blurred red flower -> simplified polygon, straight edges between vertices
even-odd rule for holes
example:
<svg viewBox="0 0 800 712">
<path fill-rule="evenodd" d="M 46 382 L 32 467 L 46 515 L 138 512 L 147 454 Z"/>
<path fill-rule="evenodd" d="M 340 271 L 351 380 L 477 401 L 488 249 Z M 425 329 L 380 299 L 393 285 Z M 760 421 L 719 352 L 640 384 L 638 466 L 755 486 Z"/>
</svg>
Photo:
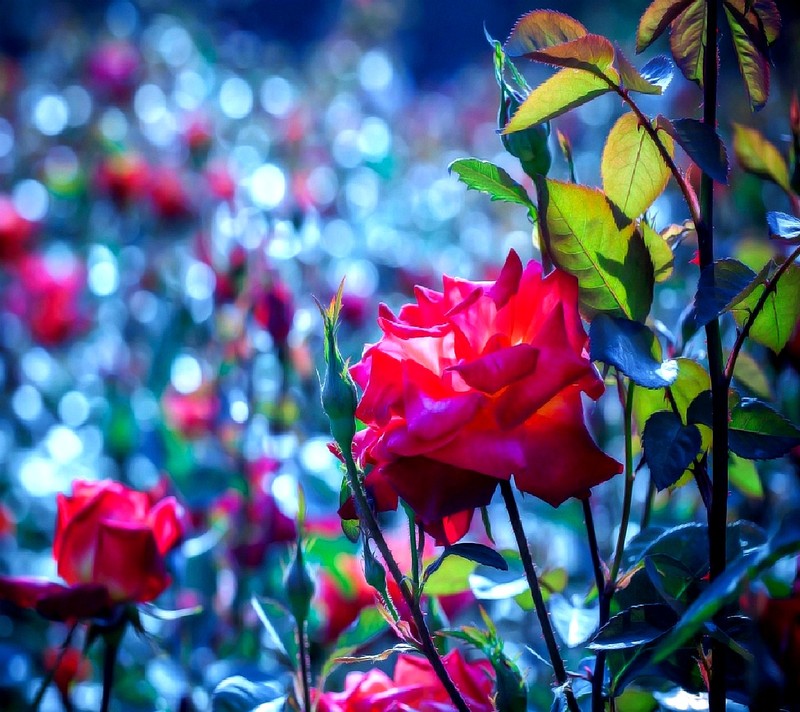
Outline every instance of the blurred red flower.
<svg viewBox="0 0 800 712">
<path fill-rule="evenodd" d="M 379 669 L 372 669 L 366 672 L 355 672 L 347 674 L 344 692 L 325 692 L 317 696 L 317 712 L 420 712 L 447 712 L 455 708 L 442 684 L 426 659 L 411 655 L 399 655 L 392 679 Z M 467 662 L 459 650 L 455 649 L 443 658 L 444 664 L 468 706 L 474 712 L 491 712 L 495 709 L 491 700 L 494 686 L 494 672 L 490 663 L 486 660 Z"/>
<path fill-rule="evenodd" d="M 50 647 L 44 651 L 44 662 L 46 670 L 55 670 L 53 674 L 53 680 L 62 696 L 66 698 L 73 683 L 88 679 L 92 669 L 90 661 L 82 655 L 81 651 L 75 648 L 68 648 L 62 655 L 60 648 Z"/>
<path fill-rule="evenodd" d="M 524 269 L 517 254 L 511 251 L 496 282 L 473 282 L 444 276 L 444 292 L 417 287 L 415 304 L 404 305 L 398 317 L 381 304 L 378 322 L 384 334 L 380 341 L 366 348 L 361 361 L 350 369 L 354 379 L 364 392 L 355 415 L 369 427 L 357 435 L 355 453 L 363 465 L 375 464 L 367 483 L 379 492 L 382 479 L 413 508 L 418 518 L 439 541 L 454 541 L 466 534 L 474 508 L 489 504 L 499 480 L 514 477 L 518 488 L 557 507 L 570 497 L 587 497 L 591 488 L 623 470 L 621 465 L 597 448 L 584 422 L 582 393 L 596 400 L 604 391 L 603 383 L 585 351 L 587 338 L 577 308 L 578 287 L 575 278 L 557 270 L 543 278 L 541 265 L 532 261 Z M 392 497 L 378 497 L 378 507 L 392 507 Z"/>
<path fill-rule="evenodd" d="M 156 216 L 163 220 L 180 220 L 191 216 L 194 210 L 191 198 L 185 184 L 185 179 L 178 170 L 168 167 L 161 167 L 151 170 L 149 184 L 149 196 Z"/>
<path fill-rule="evenodd" d="M 10 197 L 6 195 L 0 195 L 0 262 L 10 262 L 23 255 L 30 242 L 37 225 L 20 215 Z"/>
<path fill-rule="evenodd" d="M 138 154 L 131 152 L 113 154 L 104 159 L 97 168 L 95 181 L 98 189 L 102 194 L 106 195 L 120 208 L 124 208 L 142 197 L 146 194 L 150 180 L 150 169 L 145 160 Z"/>
<path fill-rule="evenodd" d="M 87 67 L 90 82 L 93 86 L 113 99 L 123 101 L 128 99 L 136 86 L 138 74 L 141 62 L 138 51 L 132 44 L 121 40 L 110 40 L 99 45 L 89 58 Z"/>
<path fill-rule="evenodd" d="M 58 573 L 68 585 L 27 577 L 0 577 L 0 599 L 9 600 L 19 606 L 33 608 L 45 617 L 61 620 L 107 615 L 116 604 L 148 602 L 156 598 L 171 582 L 165 563 L 166 554 L 179 543 L 184 533 L 183 509 L 173 497 L 168 497 L 153 505 L 147 493 L 132 490 L 119 483 L 108 480 L 90 482 L 74 481 L 71 495 L 59 494 L 53 553 Z"/>
<path fill-rule="evenodd" d="M 214 426 L 220 408 L 219 399 L 213 384 L 207 382 L 191 393 L 181 393 L 171 386 L 166 389 L 162 396 L 162 406 L 167 424 L 174 430 L 178 431 L 184 438 L 191 439 L 199 438 L 211 432 Z"/>
</svg>

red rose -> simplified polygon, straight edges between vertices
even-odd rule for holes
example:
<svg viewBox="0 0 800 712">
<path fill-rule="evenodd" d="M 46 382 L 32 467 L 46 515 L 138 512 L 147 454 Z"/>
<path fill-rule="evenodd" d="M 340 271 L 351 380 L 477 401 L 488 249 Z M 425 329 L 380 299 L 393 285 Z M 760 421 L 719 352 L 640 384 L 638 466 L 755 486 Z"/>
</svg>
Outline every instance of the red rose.
<svg viewBox="0 0 800 712">
<path fill-rule="evenodd" d="M 72 495 L 59 495 L 53 554 L 58 572 L 68 586 L 39 579 L 0 577 L 0 597 L 23 607 L 34 608 L 44 616 L 55 619 L 82 618 L 105 614 L 116 604 L 148 602 L 156 598 L 171 583 L 165 564 L 165 556 L 182 538 L 184 531 L 182 508 L 173 497 L 168 497 L 153 505 L 146 493 L 131 490 L 119 483 L 106 480 L 98 482 L 74 481 Z"/>
<path fill-rule="evenodd" d="M 455 709 L 446 691 L 427 660 L 413 655 L 399 655 L 392 679 L 376 668 L 365 672 L 354 672 L 347 675 L 344 692 L 327 692 L 317 696 L 317 712 L 446 712 Z M 445 656 L 443 662 L 455 684 L 472 712 L 492 712 L 495 708 L 491 701 L 494 685 L 494 673 L 490 663 L 485 660 L 467 662 L 457 648 Z"/>
<path fill-rule="evenodd" d="M 204 383 L 196 390 L 190 393 L 181 393 L 169 385 L 162 395 L 162 405 L 167 423 L 169 427 L 179 432 L 184 438 L 191 439 L 201 438 L 213 430 L 220 408 L 219 400 L 212 383 Z"/>
<path fill-rule="evenodd" d="M 110 198 L 119 209 L 127 207 L 145 195 L 150 181 L 150 168 L 143 158 L 137 154 L 132 152 L 113 154 L 104 159 L 97 169 L 96 174 L 96 184 L 99 191 Z"/>
<path fill-rule="evenodd" d="M 404 306 L 397 317 L 381 304 L 378 322 L 384 334 L 379 342 L 366 348 L 361 361 L 350 370 L 364 393 L 355 414 L 369 427 L 358 435 L 355 452 L 363 464 L 375 464 L 367 483 L 378 489 L 380 480 L 388 481 L 438 540 L 455 541 L 466 533 L 474 508 L 489 504 L 498 482 L 514 476 L 518 488 L 556 507 L 570 497 L 587 497 L 591 488 L 623 470 L 621 465 L 600 450 L 589 435 L 584 419 L 582 393 L 596 400 L 605 388 L 585 349 L 587 339 L 577 309 L 577 280 L 558 270 L 543 278 L 541 265 L 531 261 L 524 270 L 518 256 L 512 250 L 496 282 L 472 282 L 444 276 L 444 292 L 416 288 L 417 303 Z"/>
</svg>

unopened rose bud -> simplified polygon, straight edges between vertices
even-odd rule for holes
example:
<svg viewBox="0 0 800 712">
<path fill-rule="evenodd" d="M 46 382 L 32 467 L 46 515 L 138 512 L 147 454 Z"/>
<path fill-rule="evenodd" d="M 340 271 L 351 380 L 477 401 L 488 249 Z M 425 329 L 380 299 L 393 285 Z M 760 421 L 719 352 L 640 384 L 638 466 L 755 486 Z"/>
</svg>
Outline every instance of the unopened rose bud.
<svg viewBox="0 0 800 712">
<path fill-rule="evenodd" d="M 304 623 L 308 618 L 310 610 L 310 604 L 314 594 L 315 586 L 310 570 L 305 562 L 302 541 L 298 541 L 293 559 L 285 572 L 284 583 L 290 610 L 298 624 Z"/>
</svg>

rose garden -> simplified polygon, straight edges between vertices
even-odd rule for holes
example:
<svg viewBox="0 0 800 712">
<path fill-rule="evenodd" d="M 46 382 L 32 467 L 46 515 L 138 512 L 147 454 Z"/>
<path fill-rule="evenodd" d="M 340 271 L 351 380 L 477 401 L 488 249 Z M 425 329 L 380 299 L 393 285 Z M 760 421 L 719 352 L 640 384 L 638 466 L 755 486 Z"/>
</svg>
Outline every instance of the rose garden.
<svg viewBox="0 0 800 712">
<path fill-rule="evenodd" d="M 61 10 L 30 31 L 30 49 L 0 55 L 0 464 L 0 709 L 358 712 L 800 710 L 800 117 L 797 10 L 774 0 L 658 0 L 622 3 L 604 18 L 582 2 L 529 10 L 510 27 L 483 26 L 482 63 L 416 85 L 393 47 L 404 22 L 402 3 L 345 1 L 302 59 L 249 29 L 207 25 L 185 10 L 115 0 L 95 24 Z"/>
</svg>

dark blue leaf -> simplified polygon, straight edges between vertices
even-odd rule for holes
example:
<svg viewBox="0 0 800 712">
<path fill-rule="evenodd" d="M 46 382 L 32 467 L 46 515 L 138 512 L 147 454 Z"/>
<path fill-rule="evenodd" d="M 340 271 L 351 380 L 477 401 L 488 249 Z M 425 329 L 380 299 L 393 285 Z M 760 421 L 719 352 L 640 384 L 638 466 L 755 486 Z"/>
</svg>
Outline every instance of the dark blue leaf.
<svg viewBox="0 0 800 712">
<path fill-rule="evenodd" d="M 752 399 L 745 399 L 733 407 L 731 411 L 729 438 L 730 450 L 741 457 L 749 459 L 771 459 L 780 457 L 800 444 L 800 431 L 790 422 L 771 407 L 760 401 Z"/>
<path fill-rule="evenodd" d="M 747 297 L 759 283 L 756 273 L 742 263 L 734 259 L 722 259 L 706 267 L 701 273 L 695 298 L 694 320 L 697 328 L 702 327 Z"/>
<path fill-rule="evenodd" d="M 643 437 L 644 458 L 650 469 L 652 480 L 659 491 L 675 484 L 698 454 L 702 445 L 702 438 L 697 426 L 692 424 L 684 426 L 679 416 L 670 411 L 660 411 L 650 416 L 645 425 Z"/>
<path fill-rule="evenodd" d="M 800 219 L 786 213 L 774 211 L 767 213 L 767 221 L 770 230 L 770 234 L 792 244 L 797 244 L 800 240 Z"/>
<path fill-rule="evenodd" d="M 695 119 L 681 119 L 670 121 L 659 115 L 658 120 L 658 126 L 672 136 L 700 168 L 714 180 L 720 183 L 727 184 L 728 180 L 729 164 L 725 147 L 717 132 L 709 125 Z"/>
<path fill-rule="evenodd" d="M 670 386 L 678 376 L 677 362 L 671 360 L 662 362 L 653 356 L 656 340 L 651 330 L 642 323 L 622 318 L 618 318 L 599 313 L 593 320 L 590 329 L 590 358 L 613 366 L 637 384 L 652 389 Z"/>
<path fill-rule="evenodd" d="M 588 647 L 593 650 L 621 650 L 637 647 L 653 641 L 668 631 L 677 622 L 678 617 L 669 606 L 662 604 L 647 604 L 632 607 L 621 612 L 610 619 L 600 630 Z"/>
<path fill-rule="evenodd" d="M 652 84 L 659 86 L 664 90 L 668 87 L 672 79 L 674 72 L 674 65 L 667 55 L 659 55 L 647 62 L 639 71 L 640 75 L 647 81 Z"/>
</svg>

